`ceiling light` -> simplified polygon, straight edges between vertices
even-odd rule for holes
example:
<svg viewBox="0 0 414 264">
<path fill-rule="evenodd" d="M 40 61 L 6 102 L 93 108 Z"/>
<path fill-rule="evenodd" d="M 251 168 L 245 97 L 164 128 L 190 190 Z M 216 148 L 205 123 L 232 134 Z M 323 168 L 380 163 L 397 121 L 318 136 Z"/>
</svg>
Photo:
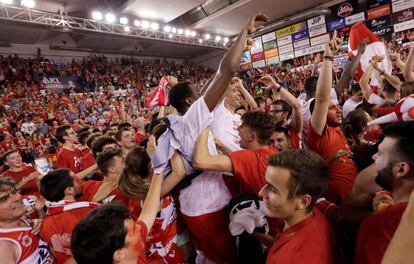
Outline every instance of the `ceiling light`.
<svg viewBox="0 0 414 264">
<path fill-rule="evenodd" d="M 195 37 L 197 33 L 195 31 L 191 31 L 191 36 L 194 37 Z"/>
<path fill-rule="evenodd" d="M 128 25 L 128 18 L 126 17 L 121 17 L 120 20 L 120 24 L 126 25 L 127 23 Z"/>
<path fill-rule="evenodd" d="M 200 44 L 204 42 L 202 41 L 204 40 L 200 39 L 198 41 Z"/>
<path fill-rule="evenodd" d="M 151 29 L 154 30 L 158 30 L 159 28 L 159 24 L 154 22 L 154 23 L 151 24 Z"/>
<path fill-rule="evenodd" d="M 109 23 L 114 23 L 116 19 L 115 15 L 111 14 L 112 13 L 107 13 L 105 17 L 105 20 Z"/>
<path fill-rule="evenodd" d="M 134 20 L 134 25 L 137 27 L 139 27 L 141 23 L 139 20 Z"/>
<path fill-rule="evenodd" d="M 33 8 L 35 5 L 35 1 L 33 0 L 22 0 L 21 3 L 21 5 L 26 7 L 29 8 Z"/>
<path fill-rule="evenodd" d="M 169 34 L 169 38 L 172 38 L 173 36 L 173 34 Z"/>
<path fill-rule="evenodd" d="M 177 33 L 177 29 L 174 27 L 172 27 L 171 30 L 172 33 Z"/>
<path fill-rule="evenodd" d="M 191 31 L 189 30 L 185 30 L 185 33 L 183 33 L 187 36 L 190 36 L 191 35 Z"/>
<path fill-rule="evenodd" d="M 93 13 L 92 11 L 92 18 L 95 20 L 102 20 L 103 18 L 103 17 L 102 13 L 98 11 L 94 11 Z"/>
<path fill-rule="evenodd" d="M 183 34 L 184 32 L 184 30 L 180 28 L 177 30 L 178 35 L 179 34 Z"/>
<path fill-rule="evenodd" d="M 221 36 L 218 36 L 218 34 L 215 38 L 215 39 L 217 42 L 221 40 Z"/>
<path fill-rule="evenodd" d="M 125 26 L 124 29 L 125 32 L 129 32 L 130 31 L 130 27 L 129 26 Z"/>
<path fill-rule="evenodd" d="M 11 0 L 0 0 L 0 3 L 8 5 L 10 5 L 14 2 Z"/>
<path fill-rule="evenodd" d="M 230 40 L 228 39 L 230 38 L 226 37 L 223 39 L 224 43 L 226 43 Z"/>
<path fill-rule="evenodd" d="M 142 29 L 143 28 L 149 28 L 150 27 L 150 23 L 148 21 L 144 20 L 141 22 Z"/>
<path fill-rule="evenodd" d="M 209 34 L 205 34 L 204 38 L 205 36 L 205 39 L 209 40 L 207 39 L 210 39 L 211 35 Z"/>
<path fill-rule="evenodd" d="M 171 27 L 167 25 L 168 26 L 164 26 L 164 32 L 168 32 L 167 33 L 171 32 Z"/>
</svg>

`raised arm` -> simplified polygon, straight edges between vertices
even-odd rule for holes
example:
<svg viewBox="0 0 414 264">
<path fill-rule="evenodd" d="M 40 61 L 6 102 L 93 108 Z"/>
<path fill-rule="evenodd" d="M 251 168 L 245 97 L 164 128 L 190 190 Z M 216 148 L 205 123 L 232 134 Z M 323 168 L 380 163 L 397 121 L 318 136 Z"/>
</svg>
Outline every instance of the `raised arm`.
<svg viewBox="0 0 414 264">
<path fill-rule="evenodd" d="M 174 153 L 171 159 L 171 164 L 172 170 L 171 174 L 167 176 L 164 180 L 162 184 L 161 191 L 161 195 L 162 197 L 166 195 L 178 184 L 185 178 L 186 174 L 184 164 L 182 160 L 181 155 L 176 152 L 177 153 Z"/>
<path fill-rule="evenodd" d="M 238 86 L 237 84 L 238 89 L 243 96 L 250 108 L 250 109 L 247 110 L 253 111 L 258 110 L 258 107 L 256 102 L 253 97 L 247 90 L 244 86 L 242 80 L 236 77 L 235 77 L 232 79 L 237 78 L 237 81 L 236 79 Z"/>
<path fill-rule="evenodd" d="M 160 208 L 160 204 L 161 188 L 163 174 L 154 174 L 152 178 L 151 184 L 144 203 L 141 213 L 138 218 L 138 220 L 142 221 L 146 224 L 148 231 L 148 233 L 151 229 L 155 220 L 157 214 Z"/>
<path fill-rule="evenodd" d="M 391 52 L 390 54 L 390 58 L 393 63 L 399 68 L 400 68 L 403 73 L 405 68 L 406 67 L 406 63 L 404 63 L 401 59 L 401 57 L 399 53 L 397 52 Z"/>
<path fill-rule="evenodd" d="M 326 124 L 326 121 L 330 99 L 330 96 L 332 84 L 332 68 L 333 58 L 341 44 L 341 39 L 337 38 L 337 34 L 335 30 L 332 39 L 325 47 L 324 57 L 321 71 L 318 80 L 315 95 L 315 106 L 311 118 L 311 124 L 315 132 L 322 136 Z"/>
<path fill-rule="evenodd" d="M 239 68 L 240 63 L 240 59 L 245 46 L 247 34 L 251 34 L 262 28 L 264 26 L 258 26 L 254 24 L 258 21 L 266 21 L 268 20 L 267 16 L 259 13 L 248 20 L 248 22 L 239 35 L 236 40 L 224 56 L 221 62 L 218 70 L 214 78 L 203 96 L 207 106 L 211 112 L 214 109 L 221 99 L 228 86 L 233 75 Z"/>
<path fill-rule="evenodd" d="M 373 68 L 372 64 L 370 63 L 364 72 L 360 80 L 359 79 L 359 84 L 366 100 L 369 101 L 370 96 L 374 93 L 371 88 L 369 84 L 372 73 L 374 69 Z"/>
<path fill-rule="evenodd" d="M 411 49 L 405 65 L 405 67 L 403 71 L 403 74 L 406 81 L 414 81 L 414 74 L 413 70 L 414 64 L 414 47 L 411 48 Z"/>
<path fill-rule="evenodd" d="M 347 66 L 336 85 L 334 87 L 335 90 L 337 95 L 340 96 L 343 92 L 344 90 L 348 88 L 357 70 L 361 57 L 365 51 L 366 47 L 366 41 L 364 40 L 362 41 L 361 41 L 358 47 L 358 52 L 356 57 L 352 59 L 352 60 Z"/>
<path fill-rule="evenodd" d="M 373 68 L 381 75 L 395 88 L 399 91 L 400 91 L 400 87 L 402 83 L 400 79 L 398 77 L 387 73 L 379 67 L 378 63 L 382 61 L 385 58 L 382 56 L 380 57 L 376 57 L 379 59 L 375 60 L 372 60 L 371 63 Z"/>
</svg>

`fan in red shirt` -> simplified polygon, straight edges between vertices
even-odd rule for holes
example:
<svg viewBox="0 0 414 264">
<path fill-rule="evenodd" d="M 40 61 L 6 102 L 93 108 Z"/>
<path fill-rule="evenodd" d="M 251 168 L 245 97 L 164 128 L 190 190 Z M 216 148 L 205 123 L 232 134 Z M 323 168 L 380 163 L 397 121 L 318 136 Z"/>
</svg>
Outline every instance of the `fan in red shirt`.
<svg viewBox="0 0 414 264">
<path fill-rule="evenodd" d="M 146 122 L 145 118 L 141 117 L 139 117 L 135 120 L 134 124 L 135 130 L 136 128 L 135 141 L 136 145 L 140 145 L 141 142 L 146 139 L 145 126 L 147 122 Z"/>
<path fill-rule="evenodd" d="M 361 263 L 380 263 L 387 247 L 396 230 L 407 205 L 410 195 L 414 189 L 414 157 L 412 153 L 414 146 L 414 121 L 390 124 L 384 128 L 384 139 L 378 148 L 378 153 L 374 155 L 375 165 L 378 172 L 375 182 L 383 188 L 391 192 L 395 204 L 381 211 L 375 213 L 366 218 L 360 227 L 356 244 L 354 262 L 358 264 Z"/>
<path fill-rule="evenodd" d="M 314 205 L 326 187 L 328 181 L 327 166 L 325 161 L 318 155 L 312 151 L 304 150 L 288 150 L 280 153 L 269 158 L 265 179 L 266 183 L 259 194 L 263 199 L 266 206 L 266 214 L 268 217 L 281 219 L 284 221 L 284 226 L 270 249 L 268 254 L 267 263 L 302 263 L 302 262 L 319 264 L 320 263 L 334 263 L 334 249 L 335 241 L 333 233 L 329 224 L 325 218 L 318 210 L 314 209 Z"/>
<path fill-rule="evenodd" d="M 2 174 L 2 177 L 9 177 L 13 179 L 18 183 L 17 186 L 23 196 L 33 195 L 38 196 L 38 189 L 36 181 L 40 174 L 36 171 L 34 167 L 27 165 L 22 162 L 22 158 L 20 154 L 14 150 L 6 152 L 3 156 L 4 163 L 10 168 Z"/>
<path fill-rule="evenodd" d="M 76 198 L 80 193 L 80 182 L 69 169 L 59 169 L 50 172 L 41 179 L 40 184 L 40 191 L 43 197 L 49 202 L 47 212 L 43 222 L 42 228 L 40 232 L 41 237 L 49 244 L 56 257 L 57 263 L 64 263 L 72 258 L 70 247 L 70 242 L 71 234 L 76 224 L 88 214 L 91 210 L 100 205 L 96 203 L 84 202 L 76 202 Z"/>
</svg>

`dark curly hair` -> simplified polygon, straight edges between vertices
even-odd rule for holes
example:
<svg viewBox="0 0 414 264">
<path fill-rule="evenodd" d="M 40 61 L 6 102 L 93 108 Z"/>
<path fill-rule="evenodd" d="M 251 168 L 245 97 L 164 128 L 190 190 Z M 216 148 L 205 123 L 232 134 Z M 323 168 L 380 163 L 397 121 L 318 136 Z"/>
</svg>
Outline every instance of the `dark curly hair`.
<svg viewBox="0 0 414 264">
<path fill-rule="evenodd" d="M 185 100 L 188 98 L 195 97 L 194 92 L 191 87 L 190 88 L 189 82 L 179 82 L 172 87 L 169 93 L 168 98 L 170 103 L 180 114 L 184 114 L 187 110 L 188 106 Z"/>
<path fill-rule="evenodd" d="M 243 115 L 241 119 L 242 119 L 242 124 L 248 127 L 257 135 L 258 141 L 261 145 L 267 145 L 269 139 L 272 135 L 275 126 L 274 125 L 273 117 L 269 114 L 264 112 L 258 111 L 251 111 L 253 112 L 248 112 Z"/>
</svg>

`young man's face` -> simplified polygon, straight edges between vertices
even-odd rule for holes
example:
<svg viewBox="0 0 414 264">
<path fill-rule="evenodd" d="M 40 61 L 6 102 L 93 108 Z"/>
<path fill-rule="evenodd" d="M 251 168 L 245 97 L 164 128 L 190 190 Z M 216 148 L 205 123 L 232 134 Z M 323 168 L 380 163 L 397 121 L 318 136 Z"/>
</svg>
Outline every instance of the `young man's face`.
<svg viewBox="0 0 414 264">
<path fill-rule="evenodd" d="M 278 104 L 272 104 L 270 108 L 270 112 L 274 119 L 276 125 L 283 125 L 286 119 L 288 114 L 287 111 L 283 110 L 283 106 Z"/>
<path fill-rule="evenodd" d="M 266 185 L 259 191 L 259 196 L 262 197 L 266 205 L 266 215 L 273 218 L 278 218 L 286 221 L 294 216 L 297 202 L 295 198 L 288 199 L 289 193 L 288 185 L 290 178 L 290 172 L 288 169 L 280 167 L 268 166 L 265 176 L 266 181 Z"/>
<path fill-rule="evenodd" d="M 330 100 L 327 116 L 327 125 L 331 126 L 332 127 L 337 127 L 341 125 L 342 121 L 342 112 L 341 110 L 336 103 L 332 100 Z"/>
<path fill-rule="evenodd" d="M 131 149 L 135 147 L 134 132 L 132 130 L 128 130 L 123 132 L 121 138 L 120 145 L 126 149 Z"/>
<path fill-rule="evenodd" d="M 124 157 L 122 156 L 115 156 L 114 159 L 112 167 L 114 175 L 115 174 L 119 178 L 123 172 L 125 165 L 124 161 Z"/>
<path fill-rule="evenodd" d="M 78 143 L 78 139 L 77 134 L 72 128 L 68 129 L 67 128 L 66 133 L 67 135 L 65 140 L 73 144 L 77 144 Z"/>
<path fill-rule="evenodd" d="M 363 100 L 364 96 L 362 91 L 358 91 L 358 92 L 353 94 L 352 96 L 352 100 L 356 102 L 361 102 Z"/>
<path fill-rule="evenodd" d="M 247 149 L 252 137 L 252 133 L 251 129 L 247 126 L 243 124 L 238 127 L 238 128 L 240 139 L 240 147 L 244 149 Z"/>
<path fill-rule="evenodd" d="M 135 222 L 131 219 L 129 218 L 124 220 L 124 224 L 126 231 L 127 229 L 127 234 L 125 238 L 125 245 L 123 249 L 122 260 L 119 262 L 124 263 L 135 263 L 138 259 L 140 253 L 143 252 L 146 246 L 144 241 L 141 240 L 141 228 L 140 226 L 135 224 Z"/>
<path fill-rule="evenodd" d="M 392 190 L 394 179 L 393 171 L 394 163 L 392 162 L 392 158 L 396 153 L 394 146 L 397 142 L 397 140 L 389 137 L 385 137 L 381 144 L 378 147 L 378 151 L 373 157 L 378 174 L 377 173 L 376 182 L 382 187 L 388 190 Z"/>
<path fill-rule="evenodd" d="M 22 159 L 21 155 L 18 152 L 14 152 L 7 156 L 6 162 L 5 163 L 11 168 L 21 168 L 23 163 L 22 164 Z"/>
<path fill-rule="evenodd" d="M 241 94 L 237 87 L 234 85 L 230 85 L 226 93 L 225 100 L 226 103 L 231 106 L 235 108 L 236 108 L 240 107 L 241 103 Z"/>
<path fill-rule="evenodd" d="M 282 132 L 274 132 L 271 137 L 270 141 L 274 143 L 273 144 L 278 150 L 279 151 L 286 150 L 290 148 L 290 139 L 286 137 L 286 135 Z"/>
<path fill-rule="evenodd" d="M 0 191 L 0 221 L 16 220 L 17 219 L 21 218 L 26 212 L 26 208 L 23 204 L 21 199 L 21 195 L 15 189 L 10 186 L 8 186 L 4 185 L 3 187 L 2 185 L 2 191 Z"/>
</svg>

